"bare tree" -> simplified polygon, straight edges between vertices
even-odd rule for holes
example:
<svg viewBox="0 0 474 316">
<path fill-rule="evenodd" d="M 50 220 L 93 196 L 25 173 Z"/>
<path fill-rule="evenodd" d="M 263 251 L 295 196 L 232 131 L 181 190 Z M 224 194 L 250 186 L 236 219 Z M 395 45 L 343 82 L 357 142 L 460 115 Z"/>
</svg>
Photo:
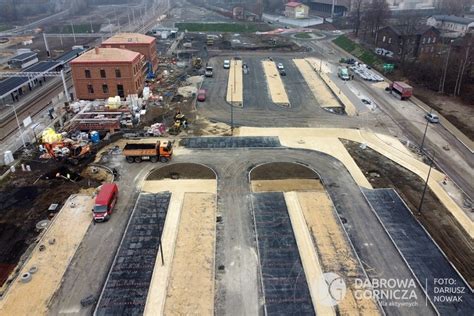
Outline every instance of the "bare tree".
<svg viewBox="0 0 474 316">
<path fill-rule="evenodd" d="M 367 9 L 364 9 L 365 15 L 364 13 L 363 19 L 365 22 L 365 27 L 371 34 L 373 38 L 377 31 L 384 25 L 384 21 L 390 16 L 389 8 L 386 0 L 372 0 L 370 4 L 368 5 Z"/>
<path fill-rule="evenodd" d="M 445 14 L 456 15 L 462 15 L 467 7 L 470 7 L 472 4 L 472 0 L 440 0 L 439 3 L 439 9 L 441 9 Z"/>
<path fill-rule="evenodd" d="M 352 10 L 350 14 L 351 19 L 352 19 L 354 31 L 355 36 L 358 37 L 359 32 L 361 25 L 362 14 L 363 8 L 363 4 L 364 0 L 354 0 L 352 4 Z"/>
</svg>

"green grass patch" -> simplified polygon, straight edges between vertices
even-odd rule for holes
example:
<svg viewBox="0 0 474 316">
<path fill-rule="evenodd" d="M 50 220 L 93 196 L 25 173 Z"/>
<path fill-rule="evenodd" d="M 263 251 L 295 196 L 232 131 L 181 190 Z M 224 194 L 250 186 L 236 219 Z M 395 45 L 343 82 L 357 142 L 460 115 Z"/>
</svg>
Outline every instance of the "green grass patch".
<svg viewBox="0 0 474 316">
<path fill-rule="evenodd" d="M 311 34 L 306 32 L 301 32 L 303 33 L 298 33 L 294 35 L 294 37 L 302 39 L 309 39 L 313 38 Z"/>
<path fill-rule="evenodd" d="M 11 29 L 11 27 L 7 25 L 1 24 L 0 25 L 0 32 L 5 31 Z"/>
<path fill-rule="evenodd" d="M 378 58 L 376 54 L 366 49 L 360 45 L 355 43 L 344 35 L 342 35 L 333 40 L 334 43 L 343 49 L 356 57 L 366 64 L 373 66 L 379 66 L 384 63 Z"/>
<path fill-rule="evenodd" d="M 176 23 L 175 25 L 180 31 L 197 32 L 224 32 L 241 33 L 245 33 L 261 31 L 267 31 L 271 29 L 268 25 L 261 23 Z"/>
</svg>

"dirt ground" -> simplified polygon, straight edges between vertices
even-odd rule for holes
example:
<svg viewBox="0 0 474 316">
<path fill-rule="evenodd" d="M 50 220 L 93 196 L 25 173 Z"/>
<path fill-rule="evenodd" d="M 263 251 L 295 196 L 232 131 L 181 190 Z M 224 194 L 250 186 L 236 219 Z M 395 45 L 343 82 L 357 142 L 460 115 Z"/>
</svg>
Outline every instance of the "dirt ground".
<svg viewBox="0 0 474 316">
<path fill-rule="evenodd" d="M 148 176 L 146 180 L 152 180 L 175 179 L 216 179 L 216 176 L 212 170 L 205 166 L 197 164 L 189 163 L 175 163 L 177 164 L 166 165 L 159 169 L 155 170 Z"/>
<path fill-rule="evenodd" d="M 279 162 L 275 163 L 270 163 L 256 167 L 251 172 L 250 177 L 252 181 L 259 180 L 272 180 L 295 179 L 319 179 L 318 175 L 312 170 L 302 165 L 294 163 Z"/>
<path fill-rule="evenodd" d="M 416 96 L 440 113 L 448 120 L 465 134 L 469 139 L 474 140 L 474 105 L 465 104 L 458 98 L 437 94 L 432 91 L 422 87 L 416 87 Z"/>
<path fill-rule="evenodd" d="M 412 212 L 425 228 L 462 275 L 469 282 L 471 286 L 474 286 L 474 267 L 471 262 L 474 262 L 473 241 L 469 239 L 466 231 L 460 226 L 456 220 L 440 202 L 428 187 L 421 214 L 417 213 L 418 206 L 420 201 L 424 185 L 424 181 L 415 174 L 377 153 L 369 148 L 361 149 L 358 143 L 347 141 L 343 141 L 345 146 L 358 165 L 367 177 L 374 188 L 392 188 L 396 190 L 406 203 Z"/>
<path fill-rule="evenodd" d="M 22 171 L 20 166 L 15 173 L 6 177 L 0 186 L 0 286 L 7 280 L 8 276 L 15 268 L 28 247 L 36 242 L 38 234 L 35 225 L 40 221 L 56 215 L 47 210 L 52 203 L 58 203 L 60 210 L 61 205 L 71 194 L 76 193 L 83 189 L 97 187 L 100 183 L 96 180 L 80 176 L 81 166 L 74 167 L 61 164 L 55 161 L 47 161 L 31 160 L 24 163 L 31 166 L 31 172 Z M 72 181 L 67 179 L 68 172 Z M 60 178 L 55 176 L 60 172 Z"/>
<path fill-rule="evenodd" d="M 307 191 L 322 190 L 324 189 L 320 181 L 316 179 L 287 179 L 283 180 L 256 180 L 251 182 L 252 190 L 254 192 L 279 192 L 302 191 Z"/>
<path fill-rule="evenodd" d="M 357 299 L 355 293 L 355 284 L 354 280 L 357 278 L 364 278 L 363 274 L 340 225 L 335 216 L 333 204 L 323 189 L 317 192 L 298 192 L 298 198 L 307 224 L 311 233 L 324 272 L 334 272 L 342 276 L 348 286 L 346 295 L 343 300 L 337 304 L 338 314 L 343 315 L 379 315 L 376 303 L 369 298 Z M 324 221 L 320 220 L 324 217 Z"/>
<path fill-rule="evenodd" d="M 168 286 L 164 315 L 214 315 L 214 258 L 215 236 L 215 195 L 206 193 L 187 193 L 184 198 L 178 234 L 170 279 Z"/>
</svg>

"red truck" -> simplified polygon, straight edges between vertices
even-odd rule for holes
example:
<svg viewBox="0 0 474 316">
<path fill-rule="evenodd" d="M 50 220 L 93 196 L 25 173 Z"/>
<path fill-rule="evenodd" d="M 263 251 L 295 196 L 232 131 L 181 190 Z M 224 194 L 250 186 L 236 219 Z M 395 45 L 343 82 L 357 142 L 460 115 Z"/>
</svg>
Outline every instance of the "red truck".
<svg viewBox="0 0 474 316">
<path fill-rule="evenodd" d="M 404 100 L 408 99 L 412 96 L 413 92 L 413 88 L 409 85 L 404 82 L 398 81 L 396 81 L 391 84 L 390 85 L 388 89 L 391 93 L 396 95 L 397 96 L 402 100 Z"/>
<path fill-rule="evenodd" d="M 99 192 L 95 199 L 95 203 L 93 211 L 93 215 L 94 221 L 99 222 L 107 221 L 109 219 L 118 197 L 118 186 L 114 183 L 104 183 L 101 187 Z"/>
</svg>

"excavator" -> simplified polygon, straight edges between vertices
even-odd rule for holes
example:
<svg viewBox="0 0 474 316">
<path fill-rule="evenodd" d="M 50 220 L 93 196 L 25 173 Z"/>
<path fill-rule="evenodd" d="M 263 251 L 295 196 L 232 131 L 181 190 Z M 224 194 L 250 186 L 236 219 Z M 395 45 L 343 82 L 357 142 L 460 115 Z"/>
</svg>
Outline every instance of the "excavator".
<svg viewBox="0 0 474 316">
<path fill-rule="evenodd" d="M 192 64 L 193 68 L 197 69 L 201 69 L 202 67 L 202 59 L 200 58 L 193 58 L 192 60 Z"/>
<path fill-rule="evenodd" d="M 168 133 L 172 135 L 178 135 L 181 131 L 181 129 L 186 129 L 188 124 L 187 119 L 184 114 L 183 115 L 179 109 L 175 114 L 174 117 L 174 124 L 169 128 Z"/>
<path fill-rule="evenodd" d="M 81 145 L 70 142 L 64 141 L 60 141 L 52 143 L 43 143 L 43 147 L 52 159 L 59 161 L 65 161 L 74 165 L 78 165 L 79 161 L 88 157 L 89 157 L 92 152 L 90 145 Z"/>
</svg>

